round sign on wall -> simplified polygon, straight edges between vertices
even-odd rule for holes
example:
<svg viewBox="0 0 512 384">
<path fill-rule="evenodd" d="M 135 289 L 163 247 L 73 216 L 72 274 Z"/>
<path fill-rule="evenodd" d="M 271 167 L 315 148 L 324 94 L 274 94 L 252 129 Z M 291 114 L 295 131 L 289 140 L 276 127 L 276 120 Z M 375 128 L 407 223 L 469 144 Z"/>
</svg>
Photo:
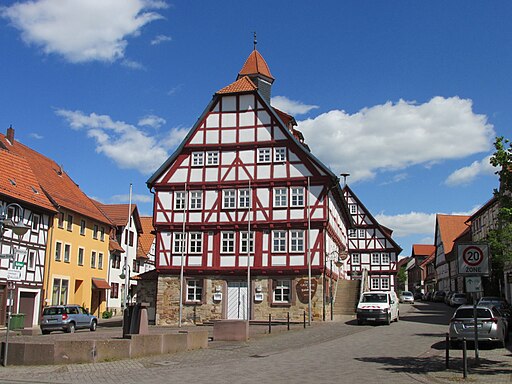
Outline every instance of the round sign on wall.
<svg viewBox="0 0 512 384">
<path fill-rule="evenodd" d="M 488 260 L 488 246 L 485 244 L 458 244 L 458 264 L 459 274 L 466 275 L 485 275 L 489 273 Z"/>
</svg>

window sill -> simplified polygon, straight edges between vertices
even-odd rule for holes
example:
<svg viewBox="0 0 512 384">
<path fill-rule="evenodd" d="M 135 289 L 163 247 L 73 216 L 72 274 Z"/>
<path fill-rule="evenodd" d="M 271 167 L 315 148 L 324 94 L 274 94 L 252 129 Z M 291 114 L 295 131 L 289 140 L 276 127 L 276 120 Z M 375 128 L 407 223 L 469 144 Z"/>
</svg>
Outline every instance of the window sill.
<svg viewBox="0 0 512 384">
<path fill-rule="evenodd" d="M 292 304 L 288 302 L 289 303 L 271 303 L 271 307 L 280 307 L 282 308 L 291 307 Z"/>
</svg>

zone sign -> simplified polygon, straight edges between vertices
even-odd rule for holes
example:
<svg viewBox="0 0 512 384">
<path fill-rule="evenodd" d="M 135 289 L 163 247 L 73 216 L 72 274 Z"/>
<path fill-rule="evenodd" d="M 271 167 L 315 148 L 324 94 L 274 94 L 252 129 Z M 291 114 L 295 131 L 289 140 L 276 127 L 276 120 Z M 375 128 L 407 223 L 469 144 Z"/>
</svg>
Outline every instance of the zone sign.
<svg viewBox="0 0 512 384">
<path fill-rule="evenodd" d="M 458 270 L 460 275 L 485 275 L 489 274 L 489 267 L 488 246 L 484 244 L 469 243 L 471 244 L 458 244 Z"/>
</svg>

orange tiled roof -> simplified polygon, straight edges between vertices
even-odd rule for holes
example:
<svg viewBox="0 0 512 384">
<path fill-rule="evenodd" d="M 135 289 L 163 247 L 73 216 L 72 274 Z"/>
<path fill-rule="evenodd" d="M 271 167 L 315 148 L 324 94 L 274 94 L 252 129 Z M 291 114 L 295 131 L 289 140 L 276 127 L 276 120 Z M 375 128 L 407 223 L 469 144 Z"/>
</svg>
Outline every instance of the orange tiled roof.
<svg viewBox="0 0 512 384">
<path fill-rule="evenodd" d="M 111 224 L 109 220 L 102 213 L 88 197 L 78 186 L 62 169 L 56 162 L 35 151 L 19 142 L 15 140 L 12 144 L 6 139 L 5 135 L 0 134 L 0 141 L 5 148 L 10 152 L 24 158 L 32 170 L 39 184 L 52 201 L 57 205 L 103 223 Z"/>
<path fill-rule="evenodd" d="M 471 216 L 445 215 L 437 214 L 437 221 L 444 249 L 444 253 L 447 254 L 451 252 L 454 244 L 455 239 L 463 233 L 468 227 L 465 223 Z"/>
<path fill-rule="evenodd" d="M 217 94 L 223 94 L 243 92 L 250 92 L 254 91 L 258 89 L 255 84 L 251 81 L 249 77 L 245 76 L 225 87 L 218 91 L 217 90 Z"/>
<path fill-rule="evenodd" d="M 271 79 L 274 79 L 270 72 L 269 68 L 265 60 L 257 50 L 253 50 L 247 59 L 245 63 L 239 73 L 239 76 L 251 75 L 256 74 L 260 74 L 265 76 Z"/>
<path fill-rule="evenodd" d="M 140 242 L 138 242 L 137 247 L 136 258 L 139 259 L 150 259 L 144 251 L 142 247 Z"/>
<path fill-rule="evenodd" d="M 412 253 L 415 256 L 430 256 L 435 250 L 435 245 L 421 244 L 413 244 L 413 248 Z"/>
<path fill-rule="evenodd" d="M 143 251 L 146 255 L 149 253 L 155 237 L 154 232 L 153 234 L 154 228 L 152 223 L 153 217 L 139 217 L 142 225 L 142 233 L 139 238 L 139 243 L 141 246 Z"/>
<path fill-rule="evenodd" d="M 113 239 L 109 239 L 109 249 L 112 253 L 112 251 L 117 251 L 121 253 L 124 253 L 125 251 L 118 242 L 117 240 Z"/>
<path fill-rule="evenodd" d="M 95 202 L 98 207 L 112 222 L 116 226 L 125 226 L 128 222 L 128 218 L 129 204 L 103 204 L 96 201 Z M 131 213 L 132 215 L 135 208 L 136 208 L 136 204 L 132 204 L 131 209 Z"/>
<path fill-rule="evenodd" d="M 0 150 L 0 194 L 4 195 L 23 202 L 51 211 L 56 212 L 55 208 L 51 202 L 44 193 L 40 186 L 38 181 L 32 169 L 24 158 L 5 150 Z"/>
</svg>

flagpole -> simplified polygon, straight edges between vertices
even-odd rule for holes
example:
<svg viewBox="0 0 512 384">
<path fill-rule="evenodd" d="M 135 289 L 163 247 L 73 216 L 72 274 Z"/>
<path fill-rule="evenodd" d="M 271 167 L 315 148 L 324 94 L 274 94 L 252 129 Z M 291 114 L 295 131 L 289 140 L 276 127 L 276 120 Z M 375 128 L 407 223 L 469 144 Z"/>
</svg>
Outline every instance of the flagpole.
<svg viewBox="0 0 512 384">
<path fill-rule="evenodd" d="M 311 282 L 312 278 L 311 273 L 311 240 L 310 236 L 311 224 L 311 218 L 310 195 L 310 178 L 308 175 L 307 180 L 307 205 L 308 225 L 307 229 L 308 245 L 307 253 L 308 257 L 307 256 L 308 268 L 308 325 L 311 325 L 312 315 L 312 302 L 311 304 L 312 299 Z"/>
<path fill-rule="evenodd" d="M 249 189 L 248 193 L 249 195 L 248 218 L 248 223 L 247 246 L 247 256 L 248 260 L 247 273 L 247 285 L 248 289 L 247 300 L 247 320 L 250 321 L 250 316 L 251 292 L 251 259 L 250 255 L 251 235 L 251 219 L 252 209 L 251 205 L 252 201 L 251 196 L 251 181 L 249 178 Z"/>
<path fill-rule="evenodd" d="M 183 216 L 182 234 L 181 245 L 181 253 L 180 274 L 180 278 L 179 301 L 179 321 L 178 326 L 180 327 L 182 326 L 183 306 L 183 297 L 184 263 L 186 242 L 185 239 L 186 219 L 188 203 L 187 188 L 187 183 L 185 183 L 184 197 Z"/>
</svg>

